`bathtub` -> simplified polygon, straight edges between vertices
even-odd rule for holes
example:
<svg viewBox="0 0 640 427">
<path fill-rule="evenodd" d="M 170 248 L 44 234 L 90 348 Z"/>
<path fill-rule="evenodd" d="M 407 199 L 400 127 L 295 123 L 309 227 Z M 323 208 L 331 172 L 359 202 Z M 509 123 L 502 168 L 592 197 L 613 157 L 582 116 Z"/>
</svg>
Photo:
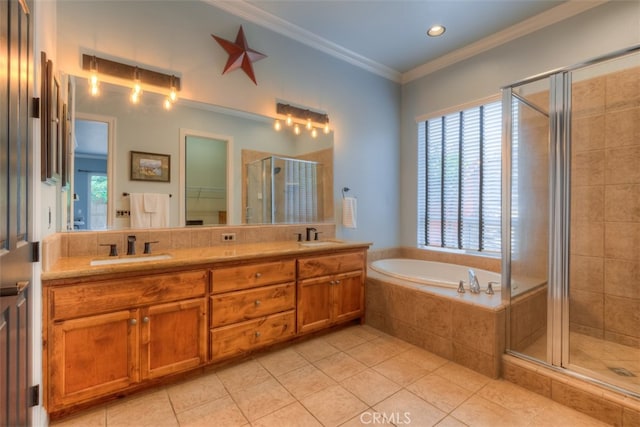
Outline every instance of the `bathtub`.
<svg viewBox="0 0 640 427">
<path fill-rule="evenodd" d="M 471 267 L 432 261 L 409 259 L 393 258 L 391 259 L 384 259 L 375 261 L 370 264 L 370 268 L 377 272 L 394 278 L 401 279 L 420 284 L 439 287 L 457 289 L 461 280 L 465 281 L 464 288 L 469 293 L 469 285 L 468 272 Z M 480 284 L 482 292 L 486 291 L 488 282 L 499 282 L 493 285 L 493 289 L 496 293 L 500 292 L 500 288 L 501 274 L 480 269 L 472 268 L 476 275 Z"/>
</svg>

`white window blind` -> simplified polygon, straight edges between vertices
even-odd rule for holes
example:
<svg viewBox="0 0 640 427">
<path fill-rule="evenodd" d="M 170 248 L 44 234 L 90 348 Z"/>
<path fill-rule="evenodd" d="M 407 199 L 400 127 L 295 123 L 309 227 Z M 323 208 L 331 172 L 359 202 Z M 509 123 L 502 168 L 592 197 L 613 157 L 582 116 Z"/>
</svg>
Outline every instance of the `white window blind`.
<svg viewBox="0 0 640 427">
<path fill-rule="evenodd" d="M 418 124 L 418 244 L 422 246 L 433 246 L 480 251 L 500 251 L 501 177 L 501 105 L 499 101 L 429 120 Z"/>
</svg>

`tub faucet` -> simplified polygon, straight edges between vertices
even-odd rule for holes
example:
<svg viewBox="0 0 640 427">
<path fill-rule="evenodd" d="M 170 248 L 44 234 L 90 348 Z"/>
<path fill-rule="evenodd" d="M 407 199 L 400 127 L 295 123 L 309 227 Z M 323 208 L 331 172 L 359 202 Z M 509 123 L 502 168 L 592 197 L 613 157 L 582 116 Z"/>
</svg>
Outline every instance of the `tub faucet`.
<svg viewBox="0 0 640 427">
<path fill-rule="evenodd" d="M 468 274 L 470 290 L 471 293 L 480 293 L 480 285 L 477 277 L 473 269 L 468 269 Z"/>
</svg>

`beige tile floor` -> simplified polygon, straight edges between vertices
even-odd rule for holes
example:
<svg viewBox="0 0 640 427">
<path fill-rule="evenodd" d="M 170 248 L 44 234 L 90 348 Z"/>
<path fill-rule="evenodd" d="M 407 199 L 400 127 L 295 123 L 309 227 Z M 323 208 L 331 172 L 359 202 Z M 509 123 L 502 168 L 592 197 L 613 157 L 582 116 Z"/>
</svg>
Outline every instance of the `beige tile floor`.
<svg viewBox="0 0 640 427">
<path fill-rule="evenodd" d="M 427 427 L 482 426 L 575 426 L 584 427 L 606 425 L 594 419 L 503 380 L 494 380 L 367 326 L 350 327 L 280 349 L 258 354 L 251 358 L 219 369 L 194 379 L 133 396 L 79 414 L 52 424 L 58 427 L 81 426 L 202 426 L 213 427 L 236 426 L 405 426 Z"/>
<path fill-rule="evenodd" d="M 570 360 L 571 368 L 585 374 L 630 391 L 640 394 L 640 347 L 632 347 L 574 332 L 570 332 Z M 546 361 L 546 333 L 522 352 L 525 354 Z M 617 374 L 610 368 L 621 368 L 625 369 L 635 376 L 628 377 Z"/>
</svg>

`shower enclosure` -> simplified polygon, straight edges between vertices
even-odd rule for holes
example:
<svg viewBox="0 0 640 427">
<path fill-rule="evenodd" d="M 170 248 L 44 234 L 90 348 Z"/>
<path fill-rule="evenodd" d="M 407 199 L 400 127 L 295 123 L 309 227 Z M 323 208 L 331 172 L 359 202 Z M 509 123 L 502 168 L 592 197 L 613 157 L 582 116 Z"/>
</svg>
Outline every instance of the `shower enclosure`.
<svg viewBox="0 0 640 427">
<path fill-rule="evenodd" d="M 271 156 L 247 164 L 247 183 L 245 220 L 247 224 L 276 223 L 306 223 L 320 221 L 323 210 L 323 168 L 321 163 L 316 162 L 276 156 Z"/>
<path fill-rule="evenodd" d="M 593 61 L 531 78 L 503 89 L 504 150 L 503 187 L 503 282 L 505 303 L 510 304 L 506 349 L 512 354 L 549 365 L 636 397 L 640 396 L 640 45 Z"/>
</svg>

